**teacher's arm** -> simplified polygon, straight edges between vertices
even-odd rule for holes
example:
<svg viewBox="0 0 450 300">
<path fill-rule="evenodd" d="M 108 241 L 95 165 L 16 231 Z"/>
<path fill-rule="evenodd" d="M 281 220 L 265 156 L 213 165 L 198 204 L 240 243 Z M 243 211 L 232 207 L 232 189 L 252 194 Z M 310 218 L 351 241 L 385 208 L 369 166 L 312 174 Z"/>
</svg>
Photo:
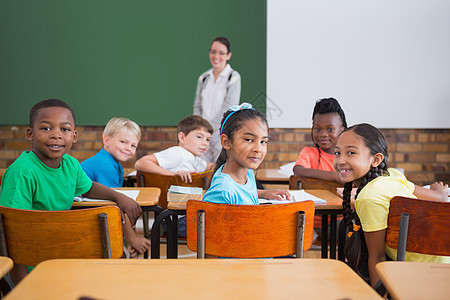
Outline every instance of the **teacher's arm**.
<svg viewBox="0 0 450 300">
<path fill-rule="evenodd" d="M 224 112 L 228 110 L 231 106 L 238 105 L 239 105 L 241 89 L 241 78 L 238 72 L 234 71 L 233 74 L 232 78 L 230 80 L 230 85 L 228 86 L 228 90 L 223 103 L 222 112 L 220 116 L 221 117 Z"/>
<path fill-rule="evenodd" d="M 198 80 L 196 91 L 196 93 L 193 110 L 193 114 L 201 116 L 202 115 L 201 98 L 201 91 L 203 82 L 203 76 L 200 76 Z"/>
</svg>

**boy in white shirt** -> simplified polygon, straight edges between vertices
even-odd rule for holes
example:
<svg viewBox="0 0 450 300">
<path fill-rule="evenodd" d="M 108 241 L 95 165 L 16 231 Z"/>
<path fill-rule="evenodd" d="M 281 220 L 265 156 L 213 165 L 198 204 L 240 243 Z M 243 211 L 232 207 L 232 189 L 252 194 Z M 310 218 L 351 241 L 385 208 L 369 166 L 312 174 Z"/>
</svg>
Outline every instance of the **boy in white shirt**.
<svg viewBox="0 0 450 300">
<path fill-rule="evenodd" d="M 164 175 L 179 175 L 184 182 L 188 183 L 192 182 L 191 173 L 197 173 L 214 169 L 214 163 L 205 161 L 199 158 L 208 150 L 213 129 L 210 123 L 202 117 L 195 115 L 191 115 L 178 122 L 177 129 L 178 146 L 174 146 L 159 152 L 145 156 L 136 161 L 135 166 L 136 170 L 150 173 L 154 173 Z"/>
</svg>

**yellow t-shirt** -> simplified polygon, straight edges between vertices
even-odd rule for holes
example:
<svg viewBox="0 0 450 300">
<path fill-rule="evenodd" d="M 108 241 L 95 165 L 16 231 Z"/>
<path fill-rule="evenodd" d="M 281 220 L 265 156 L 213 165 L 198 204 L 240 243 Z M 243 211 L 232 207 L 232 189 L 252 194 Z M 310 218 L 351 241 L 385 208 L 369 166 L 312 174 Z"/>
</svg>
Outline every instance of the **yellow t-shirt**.
<svg viewBox="0 0 450 300">
<path fill-rule="evenodd" d="M 386 229 L 391 199 L 396 196 L 401 196 L 413 198 L 417 198 L 413 193 L 415 188 L 414 184 L 406 179 L 402 173 L 395 169 L 389 168 L 390 176 L 381 176 L 368 183 L 360 192 L 355 202 L 355 208 L 361 222 L 362 228 L 365 232 L 371 232 Z M 450 263 L 450 257 L 446 257 L 406 252 L 405 261 Z M 397 250 L 389 247 L 385 244 L 385 251 L 389 257 L 395 260 L 397 256 Z"/>
</svg>

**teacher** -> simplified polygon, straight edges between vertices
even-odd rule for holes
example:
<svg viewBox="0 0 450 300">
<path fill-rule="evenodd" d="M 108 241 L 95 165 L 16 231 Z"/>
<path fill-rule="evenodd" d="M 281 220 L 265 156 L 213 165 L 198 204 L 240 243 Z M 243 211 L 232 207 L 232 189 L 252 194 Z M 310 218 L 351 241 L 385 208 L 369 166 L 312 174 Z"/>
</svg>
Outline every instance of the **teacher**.
<svg viewBox="0 0 450 300">
<path fill-rule="evenodd" d="M 211 138 L 209 150 L 202 158 L 209 162 L 216 162 L 221 150 L 219 130 L 220 124 L 224 113 L 229 107 L 239 104 L 241 85 L 241 79 L 239 73 L 231 68 L 228 63 L 232 54 L 230 47 L 230 43 L 226 37 L 218 37 L 213 40 L 209 50 L 209 56 L 212 68 L 201 75 L 198 80 L 194 105 L 194 114 L 202 117 L 209 121 L 213 127 L 214 131 Z"/>
</svg>

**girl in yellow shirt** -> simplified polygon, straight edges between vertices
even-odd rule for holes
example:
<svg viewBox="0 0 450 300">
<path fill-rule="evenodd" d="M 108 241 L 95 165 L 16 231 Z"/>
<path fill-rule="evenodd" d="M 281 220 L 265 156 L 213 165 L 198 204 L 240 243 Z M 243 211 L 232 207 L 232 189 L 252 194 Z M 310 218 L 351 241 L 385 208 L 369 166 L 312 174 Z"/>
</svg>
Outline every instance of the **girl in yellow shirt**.
<svg viewBox="0 0 450 300">
<path fill-rule="evenodd" d="M 343 198 L 344 217 L 343 221 L 348 230 L 348 237 L 344 251 L 349 264 L 354 270 L 360 274 L 364 263 L 367 263 L 371 285 L 373 286 L 379 279 L 375 269 L 377 263 L 386 260 L 386 254 L 395 259 L 393 250 L 385 245 L 385 239 L 390 201 L 394 196 L 403 196 L 438 201 L 447 201 L 447 186 L 442 183 L 434 183 L 429 191 L 406 180 L 403 174 L 394 169 L 388 169 L 388 157 L 386 140 L 380 131 L 370 124 L 357 124 L 347 129 L 339 136 L 335 150 L 334 167 L 339 174 L 340 179 L 345 182 Z M 406 260 L 439 261 L 443 257 L 431 256 L 423 257 L 418 254 L 406 254 Z M 355 204 L 356 212 L 350 208 L 350 194 L 354 184 L 357 188 Z"/>
</svg>

